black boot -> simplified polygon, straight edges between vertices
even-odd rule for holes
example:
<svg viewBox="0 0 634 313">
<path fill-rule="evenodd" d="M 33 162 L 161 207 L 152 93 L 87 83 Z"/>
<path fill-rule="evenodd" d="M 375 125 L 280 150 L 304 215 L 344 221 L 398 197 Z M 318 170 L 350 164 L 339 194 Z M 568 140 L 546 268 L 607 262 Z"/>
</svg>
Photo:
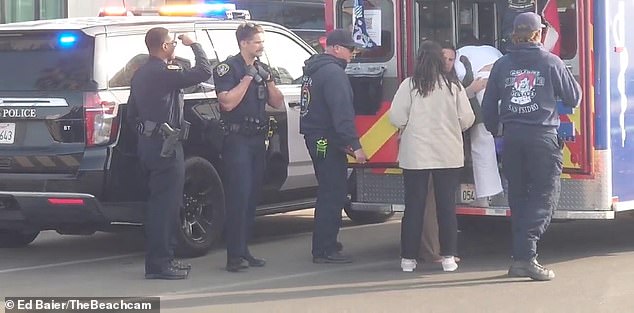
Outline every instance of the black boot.
<svg viewBox="0 0 634 313">
<path fill-rule="evenodd" d="M 248 262 L 249 267 L 264 267 L 266 263 L 267 262 L 263 259 L 257 258 L 249 254 L 250 255 L 248 255 L 242 258 Z"/>
<path fill-rule="evenodd" d="M 239 258 L 231 258 L 227 260 L 226 269 L 229 272 L 240 272 L 240 271 L 248 269 L 249 266 L 248 266 L 246 261 L 242 258 L 238 257 Z"/>
<path fill-rule="evenodd" d="M 319 256 L 313 257 L 313 263 L 321 264 L 326 263 L 335 264 L 339 264 L 352 263 L 352 259 L 348 256 L 344 255 L 339 252 L 334 252 L 330 254 L 323 256 Z"/>
<path fill-rule="evenodd" d="M 187 271 L 191 270 L 192 267 L 191 264 L 184 263 L 175 259 L 174 259 L 170 261 L 170 266 L 180 270 L 187 270 Z"/>
<path fill-rule="evenodd" d="M 555 278 L 555 273 L 551 270 L 544 267 L 537 262 L 536 258 L 532 258 L 531 260 L 527 261 L 514 261 L 508 271 L 508 277 L 529 277 L 534 280 L 541 281 L 547 281 L 551 280 Z"/>
<path fill-rule="evenodd" d="M 187 279 L 189 272 L 186 270 L 181 270 L 170 266 L 162 270 L 154 272 L 154 271 L 145 273 L 145 279 L 157 279 L 172 280 Z"/>
</svg>

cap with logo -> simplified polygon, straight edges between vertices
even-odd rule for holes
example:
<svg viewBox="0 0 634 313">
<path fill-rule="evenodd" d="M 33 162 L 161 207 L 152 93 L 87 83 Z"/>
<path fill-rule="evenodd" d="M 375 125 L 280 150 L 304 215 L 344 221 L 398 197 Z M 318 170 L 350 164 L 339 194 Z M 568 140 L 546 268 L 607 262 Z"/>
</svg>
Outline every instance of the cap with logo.
<svg viewBox="0 0 634 313">
<path fill-rule="evenodd" d="M 533 32 L 538 31 L 545 27 L 541 21 L 541 17 L 537 14 L 533 12 L 526 12 L 520 14 L 515 17 L 513 25 L 513 29 L 515 33 L 529 33 Z"/>
<path fill-rule="evenodd" d="M 326 40 L 326 46 L 333 46 L 337 45 L 345 47 L 361 49 L 363 45 L 354 41 L 351 33 L 346 31 L 342 29 L 335 29 L 328 34 Z"/>
</svg>

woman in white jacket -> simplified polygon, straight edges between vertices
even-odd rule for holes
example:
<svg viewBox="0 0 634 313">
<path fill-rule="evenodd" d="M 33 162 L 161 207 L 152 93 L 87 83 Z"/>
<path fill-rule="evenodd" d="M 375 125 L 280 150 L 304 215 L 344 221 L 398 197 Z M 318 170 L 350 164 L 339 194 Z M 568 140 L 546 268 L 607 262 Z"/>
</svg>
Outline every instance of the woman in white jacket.
<svg viewBox="0 0 634 313">
<path fill-rule="evenodd" d="M 395 94 L 389 114 L 391 123 L 400 130 L 401 135 L 398 157 L 400 166 L 403 170 L 405 190 L 405 212 L 402 220 L 401 241 L 401 266 L 404 271 L 414 271 L 419 253 L 424 210 L 430 173 L 434 184 L 439 228 L 440 252 L 443 257 L 442 266 L 445 271 L 455 271 L 457 267 L 454 257 L 457 253 L 457 225 L 455 211 L 455 195 L 459 182 L 460 170 L 464 165 L 464 157 L 462 133 L 472 125 L 475 117 L 464 89 L 458 82 L 452 82 L 444 75 L 441 45 L 431 41 L 421 43 L 413 76 L 404 80 Z"/>
</svg>

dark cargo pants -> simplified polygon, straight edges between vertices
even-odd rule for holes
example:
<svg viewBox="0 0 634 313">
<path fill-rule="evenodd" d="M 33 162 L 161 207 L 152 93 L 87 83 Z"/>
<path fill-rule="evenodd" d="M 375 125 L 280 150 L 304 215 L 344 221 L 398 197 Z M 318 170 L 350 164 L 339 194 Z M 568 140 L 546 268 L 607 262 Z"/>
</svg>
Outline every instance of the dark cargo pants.
<svg viewBox="0 0 634 313">
<path fill-rule="evenodd" d="M 247 243 L 250 238 L 255 217 L 256 208 L 259 200 L 263 182 L 263 174 L 265 167 L 266 148 L 264 135 L 248 136 L 232 132 L 225 137 L 222 154 L 224 165 L 223 177 L 226 199 L 225 236 L 228 259 L 250 256 Z"/>
<path fill-rule="evenodd" d="M 312 255 L 315 257 L 321 257 L 329 255 L 337 251 L 336 246 L 338 233 L 341 225 L 342 215 L 342 210 L 347 200 L 348 189 L 347 184 L 347 160 L 346 153 L 334 144 L 329 143 L 325 156 L 317 154 L 316 142 L 320 137 L 305 135 L 305 142 L 313 163 L 313 165 L 318 183 L 317 200 L 315 209 L 314 228 L 312 240 Z"/>
<path fill-rule="evenodd" d="M 556 129 L 525 125 L 505 125 L 504 134 L 503 171 L 508 181 L 508 195 L 512 216 L 513 258 L 517 261 L 526 261 L 537 256 L 537 243 L 548 227 L 559 199 L 560 191 L 560 178 L 562 171 L 562 153 L 563 143 L 558 140 Z"/>
<path fill-rule="evenodd" d="M 181 143 L 177 144 L 175 153 L 172 157 L 164 158 L 160 156 L 163 140 L 149 137 L 140 137 L 138 144 L 138 153 L 143 169 L 147 173 L 150 193 L 147 205 L 144 227 L 146 240 L 146 250 L 145 263 L 146 273 L 155 273 L 166 269 L 174 256 L 174 246 L 179 219 L 179 211 L 183 204 L 183 191 L 185 174 L 183 149 Z"/>
</svg>

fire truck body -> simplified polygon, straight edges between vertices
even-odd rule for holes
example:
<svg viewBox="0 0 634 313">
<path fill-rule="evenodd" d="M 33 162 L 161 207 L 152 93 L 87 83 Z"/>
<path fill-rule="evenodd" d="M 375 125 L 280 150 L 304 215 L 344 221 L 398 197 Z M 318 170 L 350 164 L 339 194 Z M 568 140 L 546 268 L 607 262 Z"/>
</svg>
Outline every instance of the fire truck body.
<svg viewBox="0 0 634 313">
<path fill-rule="evenodd" d="M 461 47 L 472 34 L 483 43 L 503 49 L 502 39 L 508 31 L 504 21 L 518 5 L 534 5 L 528 10 L 534 10 L 543 16 L 548 28 L 544 30 L 545 45 L 561 57 L 582 86 L 584 99 L 578 109 L 571 110 L 559 105 L 561 122 L 559 132 L 565 142 L 561 197 L 555 219 L 613 219 L 616 212 L 634 209 L 634 112 L 634 71 L 628 61 L 634 34 L 626 31 L 629 20 L 634 20 L 634 3 L 629 1 L 555 0 L 519 1 L 508 0 L 326 0 L 326 29 L 349 28 L 356 38 L 366 43 L 367 48 L 347 68 L 355 93 L 356 121 L 362 144 L 370 157 L 370 162 L 363 166 L 351 163 L 351 205 L 347 210 L 382 215 L 403 210 L 403 183 L 396 157 L 398 146 L 396 130 L 389 123 L 387 115 L 391 100 L 400 82 L 413 72 L 414 57 L 421 41 L 428 39 Z M 510 216 L 510 211 L 505 193 L 490 198 L 489 207 L 474 207 L 474 187 L 469 152 L 457 197 L 457 213 L 465 215 Z"/>
</svg>

